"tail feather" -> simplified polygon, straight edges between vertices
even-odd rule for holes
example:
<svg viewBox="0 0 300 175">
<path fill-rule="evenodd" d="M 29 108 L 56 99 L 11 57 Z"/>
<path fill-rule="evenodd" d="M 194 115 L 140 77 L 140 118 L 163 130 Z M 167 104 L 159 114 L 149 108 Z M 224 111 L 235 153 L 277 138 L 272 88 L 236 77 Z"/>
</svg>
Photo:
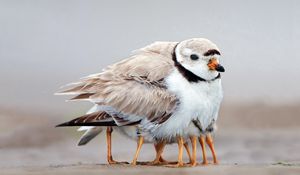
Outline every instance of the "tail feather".
<svg viewBox="0 0 300 175">
<path fill-rule="evenodd" d="M 101 111 L 98 112 L 90 113 L 74 119 L 70 121 L 57 125 L 56 127 L 60 127 L 77 126 L 117 126 L 116 124 L 110 115 L 105 112 Z"/>
<path fill-rule="evenodd" d="M 103 131 L 103 128 L 101 127 L 93 127 L 89 129 L 81 136 L 81 138 L 79 140 L 77 145 L 80 146 L 86 145 L 88 143 L 99 134 Z"/>
<path fill-rule="evenodd" d="M 116 119 L 116 115 L 114 118 L 110 116 L 110 115 L 103 111 L 99 111 L 97 112 L 89 113 L 80 117 L 74 119 L 70 121 L 58 125 L 55 127 L 62 127 L 79 126 L 118 126 L 118 125 L 114 119 Z M 139 121 L 127 122 L 126 124 L 122 124 L 122 126 L 129 126 L 138 124 L 142 121 L 140 119 Z"/>
<path fill-rule="evenodd" d="M 66 101 L 74 101 L 87 100 L 91 100 L 89 97 L 95 94 L 93 93 L 84 93 L 80 94 Z"/>
</svg>

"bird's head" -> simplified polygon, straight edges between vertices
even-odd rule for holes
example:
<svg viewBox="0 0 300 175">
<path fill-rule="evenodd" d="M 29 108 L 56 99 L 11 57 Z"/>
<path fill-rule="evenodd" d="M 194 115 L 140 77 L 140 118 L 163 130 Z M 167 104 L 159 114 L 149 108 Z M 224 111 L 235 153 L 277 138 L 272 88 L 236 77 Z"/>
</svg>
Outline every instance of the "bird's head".
<svg viewBox="0 0 300 175">
<path fill-rule="evenodd" d="M 185 40 L 179 43 L 178 44 L 175 49 L 175 55 L 178 63 L 180 63 L 183 67 L 191 72 L 196 75 L 206 80 L 211 80 L 218 76 L 219 72 L 223 72 L 225 71 L 224 67 L 220 65 L 219 60 L 221 54 L 220 54 L 219 50 L 215 44 L 208 40 L 203 38 L 193 38 L 195 39 L 191 39 Z"/>
</svg>

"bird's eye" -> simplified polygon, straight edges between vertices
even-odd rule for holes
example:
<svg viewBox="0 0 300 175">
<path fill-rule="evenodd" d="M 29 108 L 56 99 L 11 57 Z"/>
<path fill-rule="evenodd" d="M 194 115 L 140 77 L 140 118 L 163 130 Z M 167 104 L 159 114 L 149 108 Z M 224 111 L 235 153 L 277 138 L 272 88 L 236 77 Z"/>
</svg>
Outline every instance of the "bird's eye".
<svg viewBox="0 0 300 175">
<path fill-rule="evenodd" d="M 198 55 L 195 54 L 191 54 L 190 57 L 192 60 L 198 60 L 199 59 Z"/>
</svg>

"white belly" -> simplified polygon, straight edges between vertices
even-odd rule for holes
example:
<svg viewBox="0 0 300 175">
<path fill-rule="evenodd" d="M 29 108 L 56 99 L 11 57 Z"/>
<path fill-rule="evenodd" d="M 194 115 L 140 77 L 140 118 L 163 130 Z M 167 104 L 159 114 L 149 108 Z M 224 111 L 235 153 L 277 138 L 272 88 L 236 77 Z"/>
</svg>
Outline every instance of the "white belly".
<svg viewBox="0 0 300 175">
<path fill-rule="evenodd" d="M 155 143 L 155 141 L 153 137 L 149 135 L 145 134 L 141 134 L 137 131 L 139 130 L 137 126 L 123 126 L 121 127 L 114 127 L 114 131 L 115 130 L 125 136 L 129 138 L 130 139 L 137 141 L 139 136 L 142 135 L 144 138 L 144 143 Z"/>
<path fill-rule="evenodd" d="M 153 132 L 154 136 L 160 138 L 171 138 L 180 135 L 186 137 L 190 135 L 196 134 L 195 129 L 191 124 L 192 120 L 198 119 L 200 121 L 202 128 L 204 131 L 213 119 L 217 120 L 218 113 L 220 104 L 223 97 L 222 88 L 220 78 L 210 83 L 206 82 L 191 83 L 186 80 L 176 69 L 166 80 L 168 87 L 170 91 L 176 94 L 180 101 L 180 103 L 178 107 L 172 116 L 164 123 Z"/>
</svg>

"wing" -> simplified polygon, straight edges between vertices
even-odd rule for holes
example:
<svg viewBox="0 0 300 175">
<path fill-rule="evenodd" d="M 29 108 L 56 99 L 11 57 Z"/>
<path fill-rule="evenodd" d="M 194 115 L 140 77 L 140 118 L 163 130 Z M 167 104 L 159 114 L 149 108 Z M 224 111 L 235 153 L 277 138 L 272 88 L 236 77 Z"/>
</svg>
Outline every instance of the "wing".
<svg viewBox="0 0 300 175">
<path fill-rule="evenodd" d="M 156 123 L 161 123 L 165 121 L 169 118 L 176 107 L 178 101 L 175 95 L 168 92 L 164 80 L 164 78 L 168 76 L 174 68 L 174 64 L 172 58 L 172 51 L 177 43 L 159 42 L 138 50 L 131 57 L 109 67 L 101 73 L 92 75 L 84 78 L 73 87 L 62 92 L 64 94 L 74 94 L 78 95 L 70 100 L 89 100 L 101 106 L 108 106 L 117 112 L 109 113 L 118 125 L 127 125 L 131 122 L 136 122 L 141 120 L 146 117 L 150 121 Z"/>
</svg>

